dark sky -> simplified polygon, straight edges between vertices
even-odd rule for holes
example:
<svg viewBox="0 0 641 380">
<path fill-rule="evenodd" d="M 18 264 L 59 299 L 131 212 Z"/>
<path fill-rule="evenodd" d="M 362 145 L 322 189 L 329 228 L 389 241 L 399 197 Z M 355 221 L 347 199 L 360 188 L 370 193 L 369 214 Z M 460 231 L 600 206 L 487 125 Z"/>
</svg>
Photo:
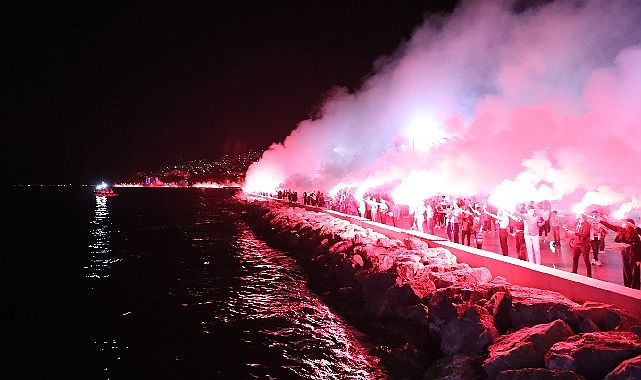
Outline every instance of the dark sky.
<svg viewBox="0 0 641 380">
<path fill-rule="evenodd" d="M 266 148 L 273 143 L 282 141 L 299 121 L 309 118 L 332 86 L 358 87 L 378 57 L 392 53 L 422 20 L 425 12 L 451 11 L 456 1 L 422 1 L 363 2 L 332 5 L 302 1 L 295 5 L 272 2 L 196 2 L 87 2 L 80 6 L 74 2 L 27 3 L 15 2 L 4 5 L 2 28 L 7 92 L 3 115 L 5 130 L 6 178 L 11 183 L 92 183 L 99 179 L 116 180 L 181 159 L 216 158 L 224 153 Z"/>
</svg>

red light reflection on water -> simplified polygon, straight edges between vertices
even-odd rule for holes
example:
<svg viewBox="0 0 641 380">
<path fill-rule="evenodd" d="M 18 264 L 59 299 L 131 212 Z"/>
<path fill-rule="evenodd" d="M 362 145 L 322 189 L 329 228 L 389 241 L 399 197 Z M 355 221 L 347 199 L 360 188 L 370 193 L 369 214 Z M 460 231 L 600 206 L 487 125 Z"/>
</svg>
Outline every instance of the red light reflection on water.
<svg viewBox="0 0 641 380">
<path fill-rule="evenodd" d="M 274 353 L 294 377 L 316 379 L 339 378 L 364 379 L 378 379 L 387 378 L 376 357 L 369 354 L 360 333 L 331 311 L 323 301 L 308 288 L 307 281 L 294 259 L 284 253 L 268 246 L 245 228 L 237 243 L 238 257 L 243 267 L 239 279 L 239 285 L 230 290 L 230 296 L 225 299 L 206 299 L 207 289 L 194 290 L 193 298 L 198 300 L 195 304 L 182 306 L 191 307 L 213 306 L 216 310 L 215 320 L 202 321 L 202 331 L 206 334 L 228 324 L 233 326 L 244 325 L 248 326 L 244 332 L 245 338 L 257 351 L 264 350 L 271 354 L 253 358 L 254 362 L 248 362 L 247 366 L 257 373 L 267 370 L 272 364 L 262 361 Z"/>
</svg>

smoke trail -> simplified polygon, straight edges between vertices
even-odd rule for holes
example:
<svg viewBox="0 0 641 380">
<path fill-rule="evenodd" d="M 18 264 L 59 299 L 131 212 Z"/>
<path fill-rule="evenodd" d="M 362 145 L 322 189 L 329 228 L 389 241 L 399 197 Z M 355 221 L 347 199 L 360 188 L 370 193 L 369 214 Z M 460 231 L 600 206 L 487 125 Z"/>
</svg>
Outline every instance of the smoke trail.
<svg viewBox="0 0 641 380">
<path fill-rule="evenodd" d="M 523 201 L 555 200 L 566 203 L 619 205 L 628 209 L 641 208 L 641 35 L 641 4 L 637 1 L 558 1 L 516 11 L 515 3 L 510 1 L 465 1 L 449 16 L 428 16 L 393 56 L 383 57 L 375 63 L 373 72 L 356 93 L 337 88 L 324 104 L 318 118 L 302 121 L 282 143 L 272 145 L 259 161 L 249 168 L 244 189 L 248 191 L 273 191 L 276 187 L 327 191 L 341 187 L 360 187 L 360 191 L 384 187 L 404 203 L 438 194 L 466 195 L 487 194 L 496 202 L 511 203 Z"/>
</svg>

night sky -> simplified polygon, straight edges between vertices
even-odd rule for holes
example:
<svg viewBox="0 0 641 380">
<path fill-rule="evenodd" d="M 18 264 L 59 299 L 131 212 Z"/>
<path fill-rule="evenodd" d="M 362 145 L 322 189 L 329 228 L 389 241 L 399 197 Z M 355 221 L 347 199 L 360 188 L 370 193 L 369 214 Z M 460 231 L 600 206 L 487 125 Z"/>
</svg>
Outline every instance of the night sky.
<svg viewBox="0 0 641 380">
<path fill-rule="evenodd" d="M 451 12 L 456 1 L 391 1 L 384 4 L 346 2 L 339 6 L 304 1 L 289 5 L 255 2 L 148 3 L 92 2 L 81 5 L 64 2 L 37 3 L 14 2 L 4 6 L 3 40 L 8 93 L 3 112 L 5 129 L 6 179 L 9 183 L 92 183 L 102 179 L 113 181 L 130 176 L 140 170 L 152 170 L 181 159 L 218 158 L 221 154 L 268 148 L 273 142 L 281 142 L 300 122 L 313 116 L 334 85 L 356 90 L 379 58 L 393 53 L 421 22 L 425 13 Z"/>
</svg>

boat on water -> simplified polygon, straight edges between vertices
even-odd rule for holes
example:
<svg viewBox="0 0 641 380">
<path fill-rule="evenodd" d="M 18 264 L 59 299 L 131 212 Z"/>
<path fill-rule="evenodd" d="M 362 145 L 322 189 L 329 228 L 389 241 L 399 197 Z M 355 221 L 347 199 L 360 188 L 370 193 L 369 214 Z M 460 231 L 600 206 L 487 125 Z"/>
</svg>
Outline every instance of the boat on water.
<svg viewBox="0 0 641 380">
<path fill-rule="evenodd" d="M 95 189 L 94 193 L 96 197 L 113 197 L 119 195 L 115 192 L 114 192 L 112 188 L 108 186 L 105 182 L 101 182 L 101 184 L 97 185 Z"/>
</svg>

